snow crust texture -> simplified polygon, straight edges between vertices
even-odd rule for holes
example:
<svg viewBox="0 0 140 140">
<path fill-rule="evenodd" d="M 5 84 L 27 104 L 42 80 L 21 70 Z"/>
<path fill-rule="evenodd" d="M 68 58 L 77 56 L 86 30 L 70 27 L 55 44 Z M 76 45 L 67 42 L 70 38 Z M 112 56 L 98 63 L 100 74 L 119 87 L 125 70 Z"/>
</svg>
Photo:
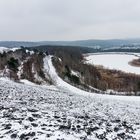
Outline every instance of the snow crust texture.
<svg viewBox="0 0 140 140">
<path fill-rule="evenodd" d="M 138 101 L 122 100 L 118 98 L 111 98 L 99 95 L 85 96 L 69 92 L 61 91 L 63 90 L 55 87 L 46 87 L 32 86 L 14 83 L 10 81 L 0 81 L 0 117 L 0 139 L 5 140 L 14 139 L 18 139 L 23 140 L 27 138 L 32 139 L 38 139 L 43 140 L 48 139 L 52 140 L 59 139 L 73 140 L 86 139 L 92 140 L 90 139 L 106 139 L 110 140 L 114 139 L 133 139 L 140 140 L 140 102 Z"/>
</svg>

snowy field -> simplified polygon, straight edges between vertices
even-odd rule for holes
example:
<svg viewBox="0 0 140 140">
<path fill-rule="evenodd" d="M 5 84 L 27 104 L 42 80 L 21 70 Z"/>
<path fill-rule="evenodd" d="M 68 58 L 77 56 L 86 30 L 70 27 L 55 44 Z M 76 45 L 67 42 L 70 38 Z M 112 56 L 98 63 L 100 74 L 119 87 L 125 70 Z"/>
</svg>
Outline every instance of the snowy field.
<svg viewBox="0 0 140 140">
<path fill-rule="evenodd" d="M 100 65 L 106 67 L 104 68 L 113 69 L 120 70 L 125 72 L 130 73 L 140 74 L 140 67 L 135 67 L 128 64 L 128 63 L 134 59 L 138 59 L 139 57 L 139 56 L 135 54 L 131 54 L 119 53 L 121 54 L 117 53 L 119 54 L 111 53 L 104 54 L 100 53 L 102 54 L 90 54 L 92 55 L 88 54 L 90 55 L 84 58 L 86 58 L 86 63 L 97 65 Z"/>
<path fill-rule="evenodd" d="M 51 61 L 51 57 L 46 57 L 44 60 L 44 70 L 48 72 L 52 78 L 56 81 L 55 86 L 42 86 L 34 85 L 24 80 L 25 84 L 21 84 L 13 82 L 4 78 L 0 78 L 0 139 L 3 140 L 11 140 L 9 139 L 23 140 L 27 139 L 32 140 L 37 140 L 35 139 L 44 140 L 100 140 L 98 139 L 107 140 L 140 140 L 140 97 L 132 97 L 105 95 L 101 95 L 92 93 L 88 93 L 74 87 L 64 82 L 56 73 Z"/>
<path fill-rule="evenodd" d="M 56 87 L 44 86 L 42 87 L 38 86 L 34 86 L 19 84 L 9 81 L 0 80 L 0 113 L 0 139 L 3 140 L 17 139 L 23 140 L 27 138 L 31 139 L 48 140 L 64 139 L 65 140 L 88 140 L 105 139 L 112 140 L 116 138 L 124 140 L 124 139 L 129 140 L 135 139 L 138 140 L 140 139 L 140 97 L 127 97 L 111 96 L 91 94 L 86 96 L 80 95 L 73 92 L 63 90 Z"/>
</svg>

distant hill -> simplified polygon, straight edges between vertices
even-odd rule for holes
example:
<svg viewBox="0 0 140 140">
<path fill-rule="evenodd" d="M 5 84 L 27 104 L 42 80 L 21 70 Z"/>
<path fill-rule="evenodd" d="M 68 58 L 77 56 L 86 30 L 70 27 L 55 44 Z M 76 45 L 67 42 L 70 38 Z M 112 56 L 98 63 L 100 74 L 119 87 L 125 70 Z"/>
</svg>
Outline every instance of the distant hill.
<svg viewBox="0 0 140 140">
<path fill-rule="evenodd" d="M 0 46 L 5 47 L 21 47 L 19 46 L 30 47 L 40 45 L 40 43 L 38 42 L 33 42 L 19 41 L 0 41 Z"/>
<path fill-rule="evenodd" d="M 140 44 L 140 39 L 113 39 L 109 40 L 86 40 L 70 41 L 45 41 L 35 42 L 19 41 L 0 41 L 0 46 L 7 47 L 18 47 L 22 46 L 27 47 L 31 47 L 43 45 L 53 45 L 70 46 L 77 46 L 84 47 L 101 48 L 108 48 L 124 46 L 129 45 L 129 46 L 134 45 L 135 45 L 139 46 Z"/>
</svg>

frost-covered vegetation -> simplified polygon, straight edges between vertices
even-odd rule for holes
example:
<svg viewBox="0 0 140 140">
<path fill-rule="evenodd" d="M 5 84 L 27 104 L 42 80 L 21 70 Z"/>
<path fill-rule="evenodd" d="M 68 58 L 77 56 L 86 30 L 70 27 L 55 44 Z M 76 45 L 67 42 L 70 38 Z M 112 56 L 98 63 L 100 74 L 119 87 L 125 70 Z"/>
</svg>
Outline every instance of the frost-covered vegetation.
<svg viewBox="0 0 140 140">
<path fill-rule="evenodd" d="M 111 70 L 106 68 L 100 67 L 96 67 L 98 66 L 92 64 L 86 63 L 86 60 L 82 53 L 80 51 L 64 49 L 63 47 L 63 49 L 55 52 L 54 53 L 56 57 L 53 59 L 53 63 L 60 77 L 61 77 L 66 81 L 69 83 L 82 89 L 90 91 L 95 92 L 95 88 L 98 89 L 105 91 L 109 89 L 110 89 L 121 92 L 126 92 L 126 94 L 133 95 L 131 94 L 139 95 L 139 92 L 136 91 L 140 91 L 139 85 L 140 81 L 140 75 L 128 73 L 115 69 Z M 76 77 L 78 76 L 79 79 L 77 81 L 79 82 L 73 82 L 71 77 L 72 71 L 76 72 L 77 73 Z M 110 63 L 109 63 L 106 59 L 106 64 L 111 65 L 115 65 L 115 62 L 117 65 L 117 62 L 120 63 L 120 61 L 115 60 Z M 94 59 L 89 61 L 93 61 L 94 63 Z M 95 59 L 95 63 L 97 63 L 96 61 Z M 97 89 L 96 92 L 98 92 Z M 105 59 L 103 59 L 104 60 L 105 62 Z M 69 68 L 69 73 L 68 71 Z M 117 94 L 119 93 L 114 93 Z"/>
<path fill-rule="evenodd" d="M 15 81 L 20 82 L 20 81 L 25 79 L 38 84 L 46 83 L 50 83 L 51 85 L 51 82 L 48 77 L 45 77 L 43 70 L 43 59 L 45 55 L 45 54 L 42 53 L 37 51 L 30 51 L 26 49 L 23 47 L 22 47 L 18 49 L 11 49 L 5 50 L 5 48 L 1 48 L 0 59 L 0 76 L 8 77 L 9 78 Z"/>
<path fill-rule="evenodd" d="M 94 92 L 98 93 L 102 93 L 135 95 L 139 95 L 140 87 L 140 75 L 126 73 L 118 70 L 111 70 L 85 63 L 85 58 L 82 53 L 88 53 L 89 49 L 84 48 L 82 49 L 78 47 L 79 48 L 69 47 L 71 48 L 63 47 L 52 47 L 40 46 L 40 49 L 36 48 L 30 48 L 30 50 L 26 48 L 22 47 L 23 48 L 13 51 L 3 52 L 0 56 L 1 61 L 0 62 L 0 75 L 3 76 L 9 77 L 9 78 L 18 82 L 25 80 L 28 80 L 34 83 L 41 84 L 53 84 L 52 80 L 49 75 L 45 74 L 43 70 L 44 65 L 43 64 L 43 60 L 45 56 L 49 55 L 53 55 L 52 61 L 57 71 L 59 76 L 64 80 L 70 84 L 86 91 Z M 112 91 L 114 90 L 114 92 L 105 92 L 109 90 Z M 116 63 L 115 61 L 113 64 Z"/>
</svg>

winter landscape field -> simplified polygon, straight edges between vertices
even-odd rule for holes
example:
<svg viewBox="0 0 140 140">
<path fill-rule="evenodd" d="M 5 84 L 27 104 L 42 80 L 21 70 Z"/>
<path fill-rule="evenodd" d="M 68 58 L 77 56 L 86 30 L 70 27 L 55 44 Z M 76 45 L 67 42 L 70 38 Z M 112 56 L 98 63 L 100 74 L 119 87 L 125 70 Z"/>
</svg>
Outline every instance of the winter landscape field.
<svg viewBox="0 0 140 140">
<path fill-rule="evenodd" d="M 0 0 L 0 140 L 140 140 L 140 27 L 140 0 Z"/>
<path fill-rule="evenodd" d="M 53 79 L 55 84 L 51 86 L 43 85 L 40 86 L 30 82 L 27 80 L 21 80 L 22 83 L 17 83 L 12 81 L 7 78 L 0 78 L 0 112 L 1 110 L 0 119 L 0 139 L 3 140 L 17 139 L 22 140 L 26 139 L 53 140 L 59 139 L 68 140 L 93 140 L 100 139 L 115 140 L 119 139 L 126 140 L 140 140 L 140 97 L 128 96 L 105 95 L 93 93 L 86 92 L 70 85 L 61 79 L 56 72 L 51 60 L 51 56 L 46 56 L 44 59 L 44 72 L 49 75 Z"/>
<path fill-rule="evenodd" d="M 127 140 L 140 140 L 140 98 L 138 97 L 103 95 L 92 93 L 88 93 L 76 88 L 71 86 L 63 81 L 56 73 L 51 61 L 51 57 L 45 57 L 44 60 L 44 70 L 49 72 L 51 76 L 56 82 L 55 86 L 45 86 L 32 85 L 27 82 L 20 84 L 16 83 L 4 78 L 0 78 L 0 90 L 1 94 L 0 99 L 0 139 L 5 140 L 14 139 L 18 139 L 22 140 L 27 139 L 54 140 L 52 139 L 78 140 L 80 139 L 85 140 L 90 140 L 103 139 L 114 140 L 118 139 Z"/>
<path fill-rule="evenodd" d="M 93 90 L 89 91 L 81 88 L 64 78 L 60 77 L 60 73 L 56 69 L 54 61 L 56 59 L 62 66 L 63 59 L 58 57 L 57 55 L 50 55 L 46 52 L 41 52 L 23 48 L 12 48 L 0 47 L 0 57 L 2 61 L 0 63 L 1 68 L 0 75 L 0 140 L 25 140 L 27 139 L 32 140 L 38 139 L 41 140 L 140 140 L 140 96 L 136 96 L 129 94 L 132 96 L 126 96 L 124 91 L 123 96 L 119 96 L 120 92 L 116 92 L 116 95 L 107 95 L 111 93 L 100 90 L 92 87 Z M 117 53 L 92 53 L 82 54 L 83 58 L 83 65 L 87 66 L 90 65 L 96 66 L 101 65 L 106 68 L 111 69 L 120 70 L 129 73 L 134 73 L 139 75 L 139 67 L 130 66 L 128 62 L 139 58 L 139 53 Z M 73 75 L 80 78 L 80 72 L 71 69 L 71 75 Z M 76 58 L 80 57 L 76 53 Z M 70 54 L 74 52 L 68 51 Z M 107 89 L 113 93 L 111 89 Z M 68 55 L 66 55 L 67 59 Z"/>
<path fill-rule="evenodd" d="M 125 72 L 130 73 L 140 74 L 140 67 L 132 66 L 128 63 L 135 59 L 139 59 L 140 55 L 139 53 L 96 53 L 98 54 L 94 53 L 96 54 L 89 54 L 89 55 L 85 57 L 86 61 L 86 63 L 97 65 L 104 66 L 105 68 L 112 69 L 120 70 Z"/>
</svg>

